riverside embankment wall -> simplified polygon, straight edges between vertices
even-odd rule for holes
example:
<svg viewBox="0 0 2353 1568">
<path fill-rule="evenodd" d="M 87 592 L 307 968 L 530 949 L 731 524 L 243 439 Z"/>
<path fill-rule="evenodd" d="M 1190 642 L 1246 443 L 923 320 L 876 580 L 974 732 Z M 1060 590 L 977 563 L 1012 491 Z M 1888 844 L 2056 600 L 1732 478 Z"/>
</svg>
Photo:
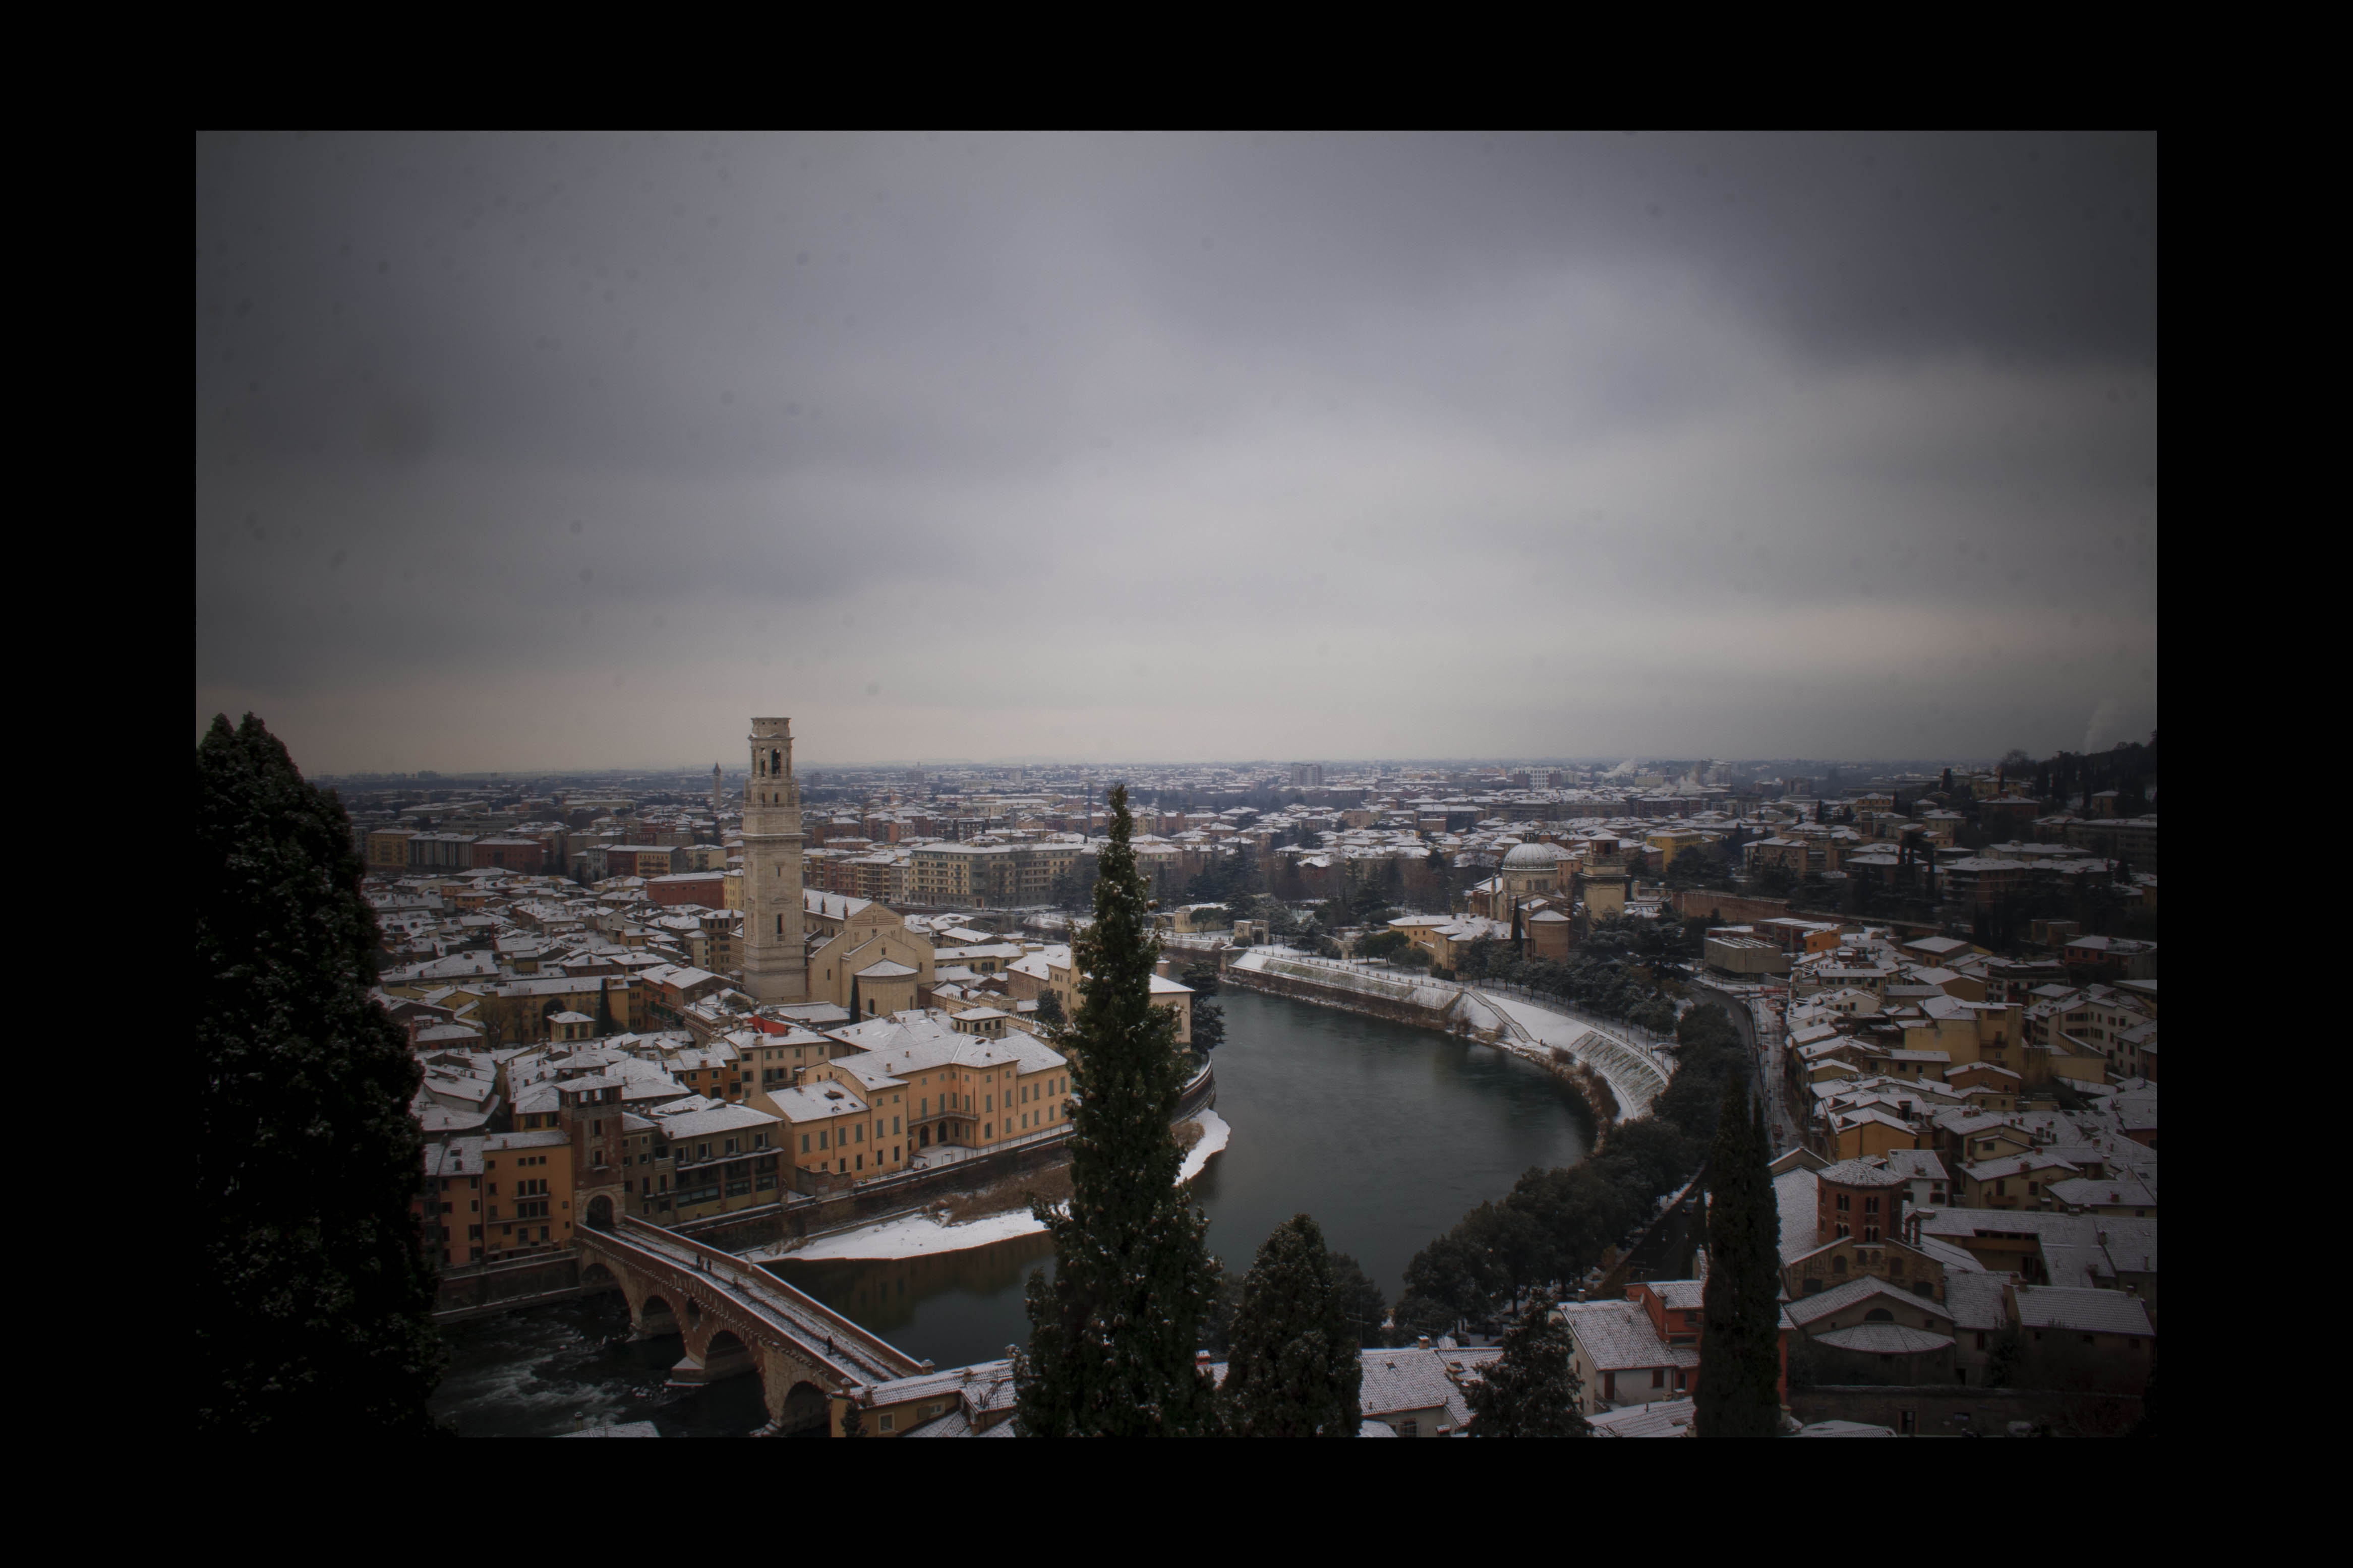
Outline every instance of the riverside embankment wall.
<svg viewBox="0 0 2353 1568">
<path fill-rule="evenodd" d="M 1536 1041 L 1470 989 L 1456 984 L 1376 974 L 1339 965 L 1321 966 L 1302 958 L 1250 949 L 1225 966 L 1223 981 L 1237 987 L 1475 1039 L 1519 1056 L 1569 1083 L 1589 1105 L 1599 1128 L 1616 1122 L 1625 1112 L 1606 1078 L 1567 1048 Z"/>
</svg>

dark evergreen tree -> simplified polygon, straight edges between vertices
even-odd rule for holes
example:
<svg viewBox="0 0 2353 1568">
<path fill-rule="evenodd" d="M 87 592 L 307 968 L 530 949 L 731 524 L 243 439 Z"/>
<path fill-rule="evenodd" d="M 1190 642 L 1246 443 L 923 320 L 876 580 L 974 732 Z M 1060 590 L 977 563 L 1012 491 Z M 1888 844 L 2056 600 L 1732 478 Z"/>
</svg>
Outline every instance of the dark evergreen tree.
<svg viewBox="0 0 2353 1568">
<path fill-rule="evenodd" d="M 1225 1037 L 1225 1022 L 1219 1004 L 1204 998 L 1197 998 L 1191 1008 L 1190 1042 L 1195 1051 L 1206 1055 L 1222 1044 Z"/>
<path fill-rule="evenodd" d="M 1393 1331 L 1389 1337 L 1398 1343 L 1410 1343 L 1418 1338 L 1426 1336 L 1433 1339 L 1450 1332 L 1461 1315 L 1451 1303 L 1417 1292 L 1409 1287 L 1407 1293 L 1401 1297 L 1392 1315 Z"/>
<path fill-rule="evenodd" d="M 1504 1333 L 1502 1356 L 1482 1368 L 1482 1378 L 1464 1391 L 1473 1415 L 1469 1432 L 1475 1437 L 1567 1437 L 1590 1436 L 1590 1426 L 1578 1409 L 1582 1386 L 1570 1363 L 1572 1347 L 1568 1329 L 1556 1316 L 1556 1297 L 1539 1292 Z"/>
<path fill-rule="evenodd" d="M 1032 1436 L 1204 1436 L 1214 1427 L 1213 1389 L 1195 1365 L 1201 1325 L 1218 1289 L 1219 1268 L 1205 1248 L 1207 1217 L 1175 1180 L 1182 1160 L 1170 1126 L 1187 1074 L 1175 1040 L 1175 1015 L 1151 1002 L 1150 984 L 1158 952 L 1148 898 L 1133 847 L 1133 820 L 1124 785 L 1111 791 L 1111 833 L 1100 855 L 1093 921 L 1074 944 L 1081 1002 L 1062 1040 L 1077 1096 L 1071 1115 L 1071 1198 L 1062 1213 L 1039 1201 L 1034 1210 L 1054 1240 L 1057 1268 L 1032 1276 L 1027 1300 L 1032 1331 L 1028 1353 L 1017 1363 L 1020 1421 Z"/>
<path fill-rule="evenodd" d="M 1761 1106 L 1753 1107 L 1744 1074 L 1727 1074 L 1715 1140 L 1710 1154 L 1709 1270 L 1704 1291 L 1700 1378 L 1694 1395 L 1694 1434 L 1704 1437 L 1771 1437 L 1778 1432 L 1778 1226 L 1777 1201 L 1767 1173 Z"/>
<path fill-rule="evenodd" d="M 1311 1216 L 1302 1214 L 1278 1226 L 1261 1246 L 1244 1283 L 1231 1331 L 1229 1368 L 1219 1398 L 1224 1429 L 1229 1436 L 1353 1437 L 1359 1421 L 1360 1341 L 1322 1233 Z"/>
<path fill-rule="evenodd" d="M 1221 1357 L 1230 1349 L 1233 1324 L 1240 1307 L 1243 1279 L 1242 1275 L 1228 1273 L 1222 1276 L 1219 1291 L 1203 1321 L 1200 1337 L 1202 1346 Z"/>
<path fill-rule="evenodd" d="M 865 1436 L 863 1411 L 854 1396 L 846 1401 L 841 1422 L 840 1436 L 846 1438 L 857 1438 Z"/>
<path fill-rule="evenodd" d="M 430 1316 L 434 1287 L 410 1207 L 423 1183 L 421 1131 L 408 1110 L 422 1077 L 401 1027 L 365 993 L 378 927 L 359 889 L 364 874 L 341 802 L 304 782 L 283 746 L 249 713 L 236 729 L 218 716 L 196 751 L 195 1044 L 200 1068 L 195 1198 L 202 1289 L 194 1292 L 196 1418 L 200 1431 L 227 1435 L 421 1434 L 433 1429 L 426 1406 L 441 1363 Z"/>
<path fill-rule="evenodd" d="M 1345 1314 L 1360 1347 L 1376 1347 L 1384 1344 L 1388 1307 L 1381 1290 L 1355 1258 L 1349 1254 L 1335 1253 L 1330 1256 L 1333 1274 Z"/>
<path fill-rule="evenodd" d="M 1049 987 L 1039 995 L 1036 1016 L 1038 1023 L 1049 1032 L 1059 1030 L 1066 1025 L 1067 1019 L 1059 994 Z"/>
</svg>

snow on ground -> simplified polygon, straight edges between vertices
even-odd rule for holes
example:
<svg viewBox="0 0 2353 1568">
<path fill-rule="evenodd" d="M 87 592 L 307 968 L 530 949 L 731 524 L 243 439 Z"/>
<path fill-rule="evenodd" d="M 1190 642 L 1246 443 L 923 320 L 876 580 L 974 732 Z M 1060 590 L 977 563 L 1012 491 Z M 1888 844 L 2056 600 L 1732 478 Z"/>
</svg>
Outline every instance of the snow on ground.
<svg viewBox="0 0 2353 1568">
<path fill-rule="evenodd" d="M 873 1226 L 819 1237 L 801 1247 L 775 1256 L 793 1261 L 900 1259 L 968 1249 L 1044 1231 L 1044 1226 L 1024 1210 L 983 1216 L 964 1225 L 944 1225 L 930 1215 L 905 1215 Z"/>
<path fill-rule="evenodd" d="M 1544 1046 L 1567 1048 L 1577 1058 L 1599 1070 L 1627 1116 L 1646 1114 L 1651 1100 L 1664 1087 L 1668 1072 L 1653 1055 L 1629 1039 L 1575 1018 L 1520 1000 L 1482 993 L 1482 997 L 1491 1006 L 1504 1013 Z"/>
<path fill-rule="evenodd" d="M 744 1256 L 756 1261 L 886 1260 L 923 1257 L 972 1248 L 1044 1231 L 1044 1226 L 1025 1211 L 1013 1211 L 981 1217 L 962 1225 L 943 1224 L 934 1214 L 907 1215 L 860 1228 L 824 1236 L 793 1250 L 764 1247 Z M 1212 1110 L 1205 1110 L 1192 1119 L 1202 1124 L 1203 1136 L 1187 1154 L 1177 1178 L 1181 1183 L 1199 1174 L 1210 1158 L 1228 1147 L 1231 1128 Z"/>
<path fill-rule="evenodd" d="M 1179 1183 L 1190 1180 L 1201 1173 L 1209 1158 L 1225 1149 L 1230 1137 L 1230 1127 L 1212 1110 L 1204 1110 L 1194 1118 L 1203 1127 L 1203 1136 L 1187 1154 L 1177 1177 Z"/>
</svg>

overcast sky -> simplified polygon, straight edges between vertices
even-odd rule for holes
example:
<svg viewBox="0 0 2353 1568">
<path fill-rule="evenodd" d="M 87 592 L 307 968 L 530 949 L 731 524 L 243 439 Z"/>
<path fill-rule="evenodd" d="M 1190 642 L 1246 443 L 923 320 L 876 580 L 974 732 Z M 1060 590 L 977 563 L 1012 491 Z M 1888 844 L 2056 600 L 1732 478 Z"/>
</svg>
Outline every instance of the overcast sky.
<svg viewBox="0 0 2353 1568">
<path fill-rule="evenodd" d="M 312 772 L 739 764 L 748 714 L 792 714 L 803 763 L 1024 758 L 1198 760 L 1503 755 L 1962 757 L 2143 738 L 2157 713 L 2155 138 L 1526 136 L 979 137 L 944 132 L 863 136 L 204 136 L 196 145 L 196 719 L 259 712 Z"/>
</svg>

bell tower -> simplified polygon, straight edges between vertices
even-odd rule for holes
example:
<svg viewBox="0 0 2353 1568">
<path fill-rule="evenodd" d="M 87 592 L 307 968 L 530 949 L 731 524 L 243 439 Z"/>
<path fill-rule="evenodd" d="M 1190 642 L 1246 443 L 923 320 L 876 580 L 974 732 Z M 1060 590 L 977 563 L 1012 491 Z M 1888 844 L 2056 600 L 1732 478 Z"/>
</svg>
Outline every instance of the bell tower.
<svg viewBox="0 0 2353 1568">
<path fill-rule="evenodd" d="M 807 1001 L 802 878 L 802 837 L 797 785 L 793 772 L 789 718 L 753 718 L 750 737 L 751 766 L 745 792 L 744 819 L 744 984 L 759 1003 L 796 1003 Z"/>
</svg>

